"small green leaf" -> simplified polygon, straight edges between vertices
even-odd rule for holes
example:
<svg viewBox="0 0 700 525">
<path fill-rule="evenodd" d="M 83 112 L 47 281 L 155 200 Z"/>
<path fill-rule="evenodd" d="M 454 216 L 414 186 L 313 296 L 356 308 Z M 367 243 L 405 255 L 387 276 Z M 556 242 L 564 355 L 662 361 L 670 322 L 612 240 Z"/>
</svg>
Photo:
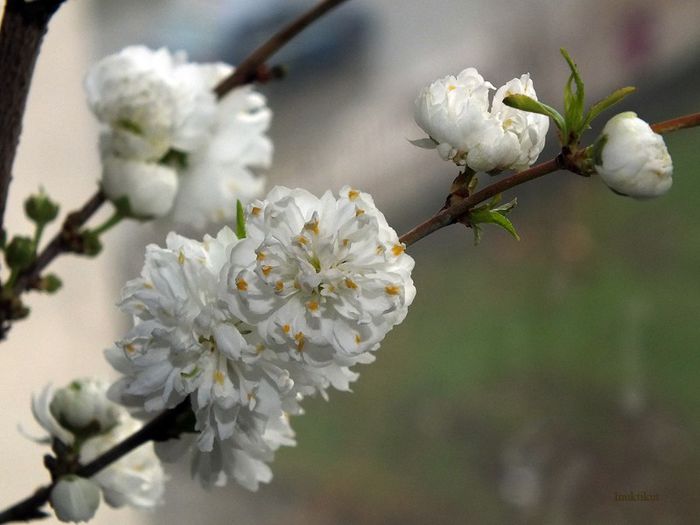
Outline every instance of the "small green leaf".
<svg viewBox="0 0 700 525">
<path fill-rule="evenodd" d="M 245 215 L 243 206 L 240 200 L 237 200 L 236 209 L 236 234 L 239 239 L 242 239 L 246 237 Z"/>
<path fill-rule="evenodd" d="M 512 223 L 502 212 L 483 208 L 475 210 L 470 213 L 470 222 L 475 226 L 479 223 L 490 223 L 495 224 L 501 227 L 511 234 L 516 240 L 520 240 L 520 238 Z"/>
<path fill-rule="evenodd" d="M 636 87 L 628 86 L 619 89 L 596 103 L 589 109 L 584 122 L 584 129 L 588 127 L 593 120 L 605 110 L 624 99 L 628 95 L 636 91 Z"/>
<path fill-rule="evenodd" d="M 575 63 L 567 51 L 563 47 L 559 50 L 569 66 L 571 73 L 565 86 L 564 93 L 565 117 L 568 132 L 574 134 L 574 139 L 577 140 L 583 128 L 584 117 L 585 91 L 584 84 L 577 67 Z M 576 90 L 572 89 L 572 83 L 575 84 Z"/>
<path fill-rule="evenodd" d="M 524 111 L 545 115 L 553 119 L 557 127 L 563 133 L 565 129 L 565 121 L 561 114 L 555 109 L 526 95 L 520 94 L 515 94 L 505 97 L 503 101 L 507 106 Z"/>
</svg>

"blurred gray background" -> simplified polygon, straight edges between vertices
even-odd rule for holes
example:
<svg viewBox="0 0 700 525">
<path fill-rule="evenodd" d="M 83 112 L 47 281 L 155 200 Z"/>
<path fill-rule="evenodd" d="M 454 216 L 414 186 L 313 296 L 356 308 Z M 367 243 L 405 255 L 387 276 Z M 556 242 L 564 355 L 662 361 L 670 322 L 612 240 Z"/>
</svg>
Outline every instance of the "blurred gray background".
<svg viewBox="0 0 700 525">
<path fill-rule="evenodd" d="M 309 399 L 305 416 L 294 419 L 299 445 L 278 454 L 273 482 L 253 495 L 234 485 L 207 493 L 189 481 L 186 467 L 172 470 L 166 507 L 153 514 L 101 509 L 95 523 L 165 523 L 306 524 L 687 524 L 700 516 L 699 389 L 700 291 L 699 131 L 689 130 L 666 138 L 675 164 L 675 183 L 669 195 L 651 203 L 616 197 L 599 182 L 559 172 L 515 191 L 520 204 L 511 217 L 522 235 L 519 244 L 502 232 L 487 227 L 482 245 L 473 248 L 470 232 L 453 226 L 412 247 L 418 295 L 406 321 L 387 338 L 374 365 L 364 368 L 352 395 L 335 393 L 329 403 Z M 397 231 L 404 232 L 439 208 L 457 170 L 433 153 L 410 146 L 407 140 L 423 136 L 412 120 L 413 99 L 424 84 L 472 65 L 496 85 L 530 71 L 540 99 L 559 107 L 567 71 L 557 49 L 565 46 L 580 65 L 591 100 L 629 83 L 640 90 L 619 106 L 653 122 L 699 110 L 700 1 L 692 0 L 559 1 L 351 0 L 307 31 L 272 61 L 289 67 L 288 78 L 262 87 L 275 114 L 271 131 L 276 153 L 268 183 L 304 187 L 317 193 L 349 184 L 370 192 Z M 35 76 L 11 197 L 10 231 L 27 230 L 18 203 L 41 183 L 70 210 L 90 196 L 99 173 L 95 125 L 84 103 L 81 82 L 89 63 L 134 42 L 186 50 L 194 60 L 238 60 L 313 2 L 294 0 L 95 0 L 68 2 L 52 24 Z M 26 494 L 44 478 L 39 447 L 17 436 L 16 423 L 32 428 L 27 401 L 48 380 L 60 385 L 79 375 L 111 374 L 100 355 L 128 322 L 112 307 L 122 283 L 139 272 L 145 243 L 162 241 L 169 227 L 128 224 L 108 234 L 106 251 L 94 262 L 65 257 L 53 269 L 64 278 L 65 288 L 56 298 L 33 297 L 33 318 L 14 327 L 0 357 L 5 373 L 1 387 L 9 411 L 0 430 L 5 459 L 0 488 L 3 504 Z M 659 495 L 656 502 L 617 502 L 614 495 L 631 491 Z M 557 152 L 553 134 L 542 161 Z"/>
</svg>

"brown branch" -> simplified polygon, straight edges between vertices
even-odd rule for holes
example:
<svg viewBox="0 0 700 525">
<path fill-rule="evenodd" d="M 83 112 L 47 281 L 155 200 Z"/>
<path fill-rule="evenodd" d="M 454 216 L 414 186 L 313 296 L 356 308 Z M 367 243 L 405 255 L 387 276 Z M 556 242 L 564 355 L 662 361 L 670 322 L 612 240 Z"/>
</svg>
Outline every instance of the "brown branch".
<svg viewBox="0 0 700 525">
<path fill-rule="evenodd" d="M 400 237 L 400 242 L 408 246 L 444 227 L 459 221 L 475 206 L 511 188 L 553 172 L 563 167 L 562 157 L 558 157 L 506 177 L 474 194 L 455 205 L 446 208 Z"/>
<path fill-rule="evenodd" d="M 64 0 L 43 0 L 27 3 L 22 0 L 7 0 L 0 30 L 0 232 L 3 231 L 7 198 L 12 175 L 12 170 L 21 132 L 23 116 L 32 77 L 42 41 L 47 31 L 49 20 Z"/>
<path fill-rule="evenodd" d="M 657 133 L 662 134 L 698 126 L 700 125 L 700 113 L 695 113 L 657 123 L 651 125 L 652 130 Z"/>
<path fill-rule="evenodd" d="M 167 439 L 174 438 L 179 434 L 172 429 L 177 428 L 179 420 L 190 410 L 190 402 L 186 401 L 176 407 L 162 413 L 156 417 L 130 436 L 88 463 L 77 468 L 74 473 L 80 477 L 89 478 L 135 449 L 150 441 L 162 441 Z M 47 516 L 41 509 L 49 500 L 52 489 L 58 480 L 54 480 L 51 484 L 41 487 L 32 495 L 0 512 L 0 524 L 18 521 L 27 521 L 33 519 L 37 519 Z"/>
<path fill-rule="evenodd" d="M 311 24 L 331 10 L 347 0 L 324 0 L 282 29 L 254 51 L 238 65 L 233 74 L 222 81 L 215 89 L 216 95 L 221 98 L 233 89 L 240 86 L 254 81 L 258 70 L 272 55 Z"/>
<path fill-rule="evenodd" d="M 400 237 L 400 241 L 408 246 L 444 227 L 458 222 L 464 218 L 473 207 L 511 188 L 564 168 L 577 174 L 576 161 L 567 155 L 562 154 L 555 158 L 504 178 L 465 199 L 457 204 L 442 210 L 426 221 L 415 227 Z M 657 123 L 651 124 L 651 128 L 657 133 L 662 134 L 693 127 L 700 126 L 700 112 Z"/>
</svg>

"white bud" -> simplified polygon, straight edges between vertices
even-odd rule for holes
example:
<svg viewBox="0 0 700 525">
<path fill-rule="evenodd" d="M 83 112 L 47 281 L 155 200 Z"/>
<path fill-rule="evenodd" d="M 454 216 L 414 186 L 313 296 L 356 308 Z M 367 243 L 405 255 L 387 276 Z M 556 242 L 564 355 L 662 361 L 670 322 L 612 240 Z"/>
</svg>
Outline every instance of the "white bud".
<svg viewBox="0 0 700 525">
<path fill-rule="evenodd" d="M 94 515 L 99 505 L 100 499 L 100 491 L 97 485 L 90 480 L 73 475 L 68 475 L 61 478 L 51 491 L 50 501 L 58 519 L 64 522 L 83 522 L 91 519 Z"/>
<path fill-rule="evenodd" d="M 50 404 L 50 411 L 53 417 L 63 426 L 72 431 L 79 431 L 91 425 L 97 424 L 98 428 L 93 428 L 94 431 L 99 433 L 104 432 L 115 426 L 119 421 L 121 410 L 117 405 L 107 399 L 105 395 L 106 385 L 97 380 L 89 379 L 74 380 L 70 385 L 56 391 Z"/>
<path fill-rule="evenodd" d="M 167 214 L 173 206 L 178 187 L 178 179 L 176 171 L 168 166 L 135 160 L 128 160 L 113 156 L 104 158 L 102 188 L 106 196 L 113 201 L 126 197 L 128 199 L 131 211 L 135 215 L 141 217 L 161 217 Z"/>
<path fill-rule="evenodd" d="M 672 186 L 672 160 L 661 135 L 654 132 L 649 125 L 633 112 L 624 112 L 615 116 L 608 121 L 603 130 L 601 140 L 605 140 L 595 167 L 602 180 L 614 191 L 635 198 L 652 198 L 664 194 Z"/>
</svg>

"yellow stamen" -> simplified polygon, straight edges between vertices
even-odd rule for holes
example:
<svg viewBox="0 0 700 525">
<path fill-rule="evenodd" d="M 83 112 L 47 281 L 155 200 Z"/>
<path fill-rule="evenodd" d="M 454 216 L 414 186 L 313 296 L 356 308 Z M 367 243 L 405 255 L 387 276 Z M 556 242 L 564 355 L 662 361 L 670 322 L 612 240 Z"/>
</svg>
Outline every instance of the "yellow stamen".
<svg viewBox="0 0 700 525">
<path fill-rule="evenodd" d="M 295 238 L 296 242 L 297 242 L 302 245 L 306 245 L 308 243 L 308 239 L 305 237 L 301 235 L 300 235 Z M 318 233 L 318 231 L 315 232 Z"/>
<path fill-rule="evenodd" d="M 456 86 L 454 85 L 448 85 L 448 91 L 452 91 L 456 89 Z"/>
<path fill-rule="evenodd" d="M 356 283 L 350 279 L 346 277 L 345 281 L 344 281 L 346 286 L 351 289 L 357 289 L 358 287 Z"/>
<path fill-rule="evenodd" d="M 275 283 L 274 289 L 276 292 L 280 292 L 284 289 L 284 285 L 283 281 L 280 280 Z"/>
<path fill-rule="evenodd" d="M 261 252 L 257 252 L 256 259 L 258 261 L 262 261 L 266 259 L 266 255 L 264 252 L 260 251 Z"/>
<path fill-rule="evenodd" d="M 393 255 L 397 257 L 404 253 L 405 249 L 406 248 L 402 245 L 400 244 L 396 244 L 392 247 L 392 251 Z"/>
<path fill-rule="evenodd" d="M 346 238 L 347 239 L 343 239 L 342 242 L 343 247 L 347 247 L 349 245 L 350 241 L 350 240 Z"/>
<path fill-rule="evenodd" d="M 352 201 L 356 200 L 359 197 L 360 193 L 359 191 L 352 189 L 348 191 L 348 198 Z"/>
<path fill-rule="evenodd" d="M 272 269 L 272 267 L 268 265 L 263 265 L 265 266 L 262 266 L 261 270 L 264 276 L 268 277 Z"/>
<path fill-rule="evenodd" d="M 153 284 L 152 284 L 148 282 L 144 282 L 143 284 L 144 288 L 148 289 L 152 289 L 154 288 Z"/>
<path fill-rule="evenodd" d="M 314 220 L 309 222 L 304 225 L 304 229 L 310 231 L 315 234 L 319 234 L 319 225 L 318 220 Z"/>
<path fill-rule="evenodd" d="M 213 379 L 217 384 L 222 385 L 224 384 L 225 377 L 223 373 L 219 370 L 216 370 L 213 375 Z"/>
<path fill-rule="evenodd" d="M 307 308 L 311 311 L 314 312 L 318 310 L 319 308 L 319 303 L 315 301 L 310 301 L 306 303 Z"/>
<path fill-rule="evenodd" d="M 361 215 L 365 214 L 365 210 L 364 210 L 360 208 L 356 208 L 355 215 L 357 217 L 361 216 Z"/>
<path fill-rule="evenodd" d="M 361 338 L 359 334 L 356 334 L 355 337 L 356 344 L 358 344 L 358 346 L 361 342 Z"/>
<path fill-rule="evenodd" d="M 242 278 L 237 278 L 235 281 L 237 289 L 240 291 L 247 291 L 248 287 L 248 283 Z"/>
<path fill-rule="evenodd" d="M 135 346 L 132 344 L 128 344 L 124 347 L 127 353 L 134 353 L 136 350 Z"/>
<path fill-rule="evenodd" d="M 389 286 L 385 286 L 385 292 L 389 295 L 395 296 L 400 294 L 400 289 L 398 286 L 394 285 L 387 285 Z"/>
<path fill-rule="evenodd" d="M 296 342 L 296 347 L 298 352 L 302 352 L 305 345 L 305 337 L 303 333 L 301 332 L 297 332 L 299 333 L 295 334 L 294 338 Z"/>
<path fill-rule="evenodd" d="M 282 330 L 286 333 L 289 333 L 291 329 L 290 325 L 288 324 L 286 324 L 282 326 Z"/>
<path fill-rule="evenodd" d="M 178 263 L 181 265 L 183 265 L 185 261 L 185 255 L 183 251 L 181 249 L 179 252 L 178 259 Z"/>
<path fill-rule="evenodd" d="M 252 215 L 258 216 L 261 212 L 263 210 L 259 207 L 252 207 L 251 211 Z"/>
</svg>

